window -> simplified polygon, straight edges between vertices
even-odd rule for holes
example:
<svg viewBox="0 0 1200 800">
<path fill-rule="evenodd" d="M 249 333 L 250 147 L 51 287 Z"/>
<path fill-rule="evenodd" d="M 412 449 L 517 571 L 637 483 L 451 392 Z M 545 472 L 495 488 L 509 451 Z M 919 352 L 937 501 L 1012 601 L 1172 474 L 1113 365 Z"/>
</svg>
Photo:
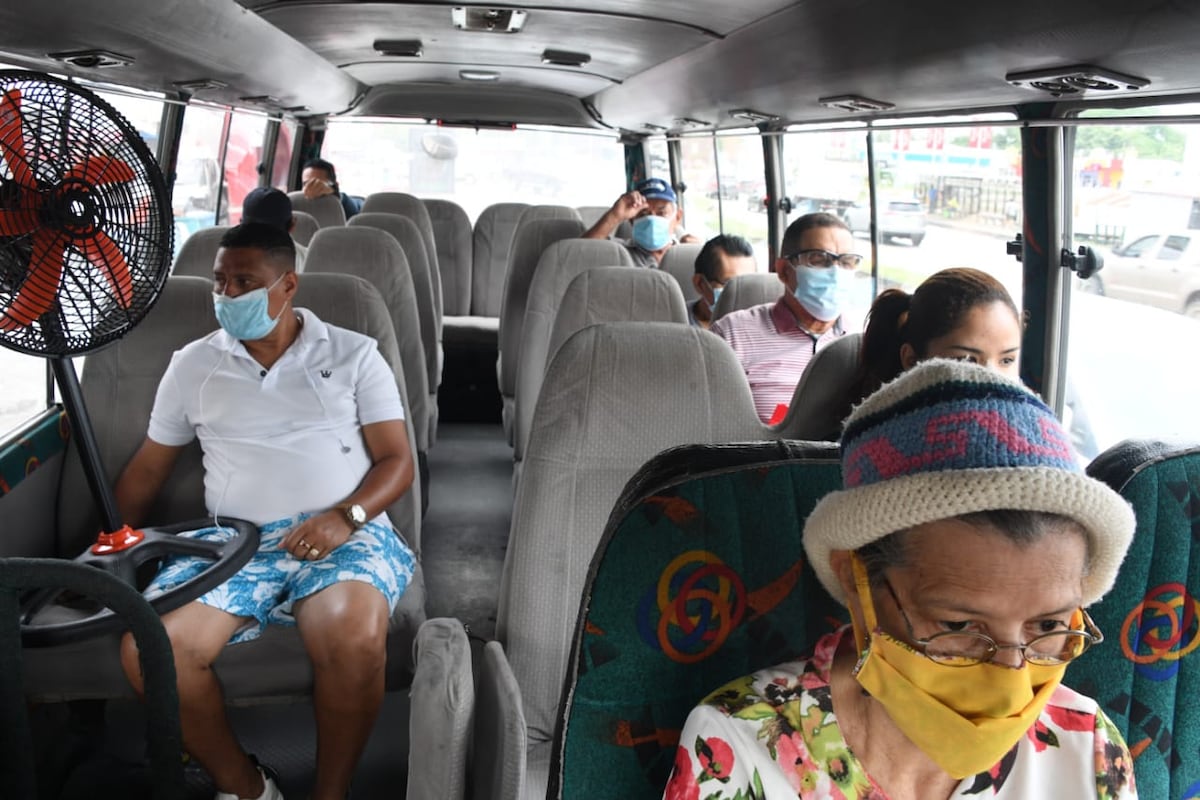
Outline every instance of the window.
<svg viewBox="0 0 1200 800">
<path fill-rule="evenodd" d="M 754 250 L 758 269 L 765 272 L 769 269 L 769 252 L 767 216 L 758 210 L 766 193 L 762 139 L 756 130 L 751 134 L 744 132 L 724 132 L 716 137 L 717 163 L 720 171 L 721 233 L 742 236 L 750 242 Z M 719 231 L 691 231 L 706 239 Z"/>
<path fill-rule="evenodd" d="M 625 190 L 624 149 L 612 134 L 568 131 L 545 128 L 521 128 L 513 130 L 468 129 L 399 122 L 338 120 L 329 123 L 321 155 L 335 165 L 342 192 L 362 196 L 381 191 L 403 191 L 418 196 L 453 200 L 463 207 L 473 221 L 486 206 L 501 202 L 582 206 L 610 206 Z"/>
<path fill-rule="evenodd" d="M 152 154 L 157 154 L 157 145 L 164 101 L 154 95 L 140 96 L 99 90 L 95 90 L 97 94 L 124 116 L 139 133 L 148 146 Z"/>
<path fill-rule="evenodd" d="M 277 136 L 274 161 L 271 172 L 270 185 L 277 187 L 288 187 L 289 172 L 293 155 L 293 145 L 297 128 L 297 124 L 292 120 L 285 119 L 280 123 Z"/>
<path fill-rule="evenodd" d="M 702 238 L 721 232 L 721 211 L 716 162 L 715 139 L 711 135 L 683 137 L 680 141 L 680 165 L 681 177 L 686 189 L 680 200 L 684 215 L 684 225 L 687 230 Z"/>
<path fill-rule="evenodd" d="M 655 138 L 644 141 L 644 146 L 649 165 L 649 177 L 661 177 L 669 182 L 671 179 L 668 144 L 666 139 Z"/>
<path fill-rule="evenodd" d="M 262 160 L 262 149 L 267 123 L 266 116 L 241 112 L 232 114 L 225 152 L 223 182 L 223 200 L 220 211 L 221 224 L 238 224 L 241 220 L 242 203 L 246 195 L 259 184 L 259 166 Z"/>
<path fill-rule="evenodd" d="M 220 159 L 230 114 L 226 110 L 190 104 L 186 109 L 178 153 L 172 201 L 175 218 L 176 254 L 185 239 L 195 231 L 216 224 L 216 214 L 222 188 L 220 169 Z M 229 205 L 225 199 L 219 204 L 225 209 Z"/>
<path fill-rule="evenodd" d="M 1200 395 L 1200 375 L 1181 355 L 1200 351 L 1200 252 L 1191 247 L 1193 214 L 1200 191 L 1200 122 L 1107 125 L 1101 115 L 1182 116 L 1200 113 L 1200 106 L 1175 105 L 1114 111 L 1096 110 L 1082 115 L 1088 123 L 1075 128 L 1071 164 L 1071 225 L 1075 243 L 1088 243 L 1104 257 L 1104 267 L 1087 281 L 1073 280 L 1069 324 L 1064 413 L 1080 456 L 1090 458 L 1124 438 L 1194 439 L 1196 427 L 1192 398 Z"/>
</svg>

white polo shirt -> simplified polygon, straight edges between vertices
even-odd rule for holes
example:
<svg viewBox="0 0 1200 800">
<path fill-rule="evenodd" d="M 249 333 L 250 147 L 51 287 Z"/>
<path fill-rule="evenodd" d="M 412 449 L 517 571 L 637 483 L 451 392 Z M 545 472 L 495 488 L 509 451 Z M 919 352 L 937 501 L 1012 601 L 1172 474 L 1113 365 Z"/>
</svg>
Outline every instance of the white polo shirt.
<svg viewBox="0 0 1200 800">
<path fill-rule="evenodd" d="M 268 371 L 252 358 L 241 342 L 219 330 L 176 351 L 159 385 L 149 425 L 148 438 L 166 446 L 182 446 L 199 437 L 203 453 L 206 504 L 210 513 L 242 518 L 260 524 L 302 513 L 323 511 L 344 500 L 358 487 L 372 463 L 360 430 L 364 425 L 405 418 L 394 375 L 369 337 L 322 322 L 308 310 L 298 308 L 303 324 L 298 338 Z"/>
</svg>

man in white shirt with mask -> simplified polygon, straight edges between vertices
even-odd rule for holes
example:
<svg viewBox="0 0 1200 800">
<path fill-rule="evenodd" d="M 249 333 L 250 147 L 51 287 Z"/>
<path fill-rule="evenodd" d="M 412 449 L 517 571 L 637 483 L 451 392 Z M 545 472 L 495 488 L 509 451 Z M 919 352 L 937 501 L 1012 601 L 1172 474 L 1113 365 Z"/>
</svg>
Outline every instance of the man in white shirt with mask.
<svg viewBox="0 0 1200 800">
<path fill-rule="evenodd" d="M 291 307 L 298 283 L 293 242 L 284 230 L 260 222 L 232 227 L 222 238 L 213 271 L 213 306 L 221 329 L 178 350 L 161 379 L 145 441 L 121 474 L 115 493 L 121 513 L 130 524 L 141 525 L 182 449 L 197 437 L 203 450 L 207 512 L 246 519 L 260 526 L 261 544 L 252 560 L 224 584 L 162 618 L 174 648 L 184 747 L 211 774 L 221 800 L 282 797 L 272 776 L 243 751 L 225 717 L 223 693 L 210 667 L 227 644 L 256 637 L 266 624 L 297 625 L 314 667 L 314 706 L 318 735 L 314 800 L 343 799 L 383 698 L 388 619 L 414 572 L 414 556 L 392 527 L 384 510 L 411 487 L 413 467 L 400 395 L 394 377 L 371 338 L 324 323 L 309 311 Z M 151 595 L 188 580 L 200 567 L 192 558 L 167 561 L 146 592 Z M 135 689 L 143 690 L 136 646 L 127 635 L 122 643 L 122 664 Z M 213 527 L 197 534 L 205 538 L 222 535 Z"/>
<path fill-rule="evenodd" d="M 615 239 L 627 248 L 636 266 L 658 268 L 667 249 L 677 242 L 700 242 L 699 238 L 682 232 L 682 211 L 678 208 L 676 193 L 666 180 L 659 178 L 648 178 L 638 183 L 634 190 L 622 194 L 613 205 L 581 238 L 608 239 L 624 221 L 632 221 L 632 239 Z"/>
</svg>

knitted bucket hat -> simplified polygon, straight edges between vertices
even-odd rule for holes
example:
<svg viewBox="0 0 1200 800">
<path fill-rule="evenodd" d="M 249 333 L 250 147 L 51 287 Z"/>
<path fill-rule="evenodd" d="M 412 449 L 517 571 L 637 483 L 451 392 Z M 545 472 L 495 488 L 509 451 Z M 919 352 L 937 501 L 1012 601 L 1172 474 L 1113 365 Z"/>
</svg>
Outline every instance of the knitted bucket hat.
<svg viewBox="0 0 1200 800">
<path fill-rule="evenodd" d="M 934 359 L 917 365 L 866 399 L 848 418 L 841 440 L 843 488 L 824 497 L 807 519 L 802 542 L 817 576 L 833 597 L 845 605 L 846 599 L 830 563 L 831 550 L 855 550 L 895 532 L 930 522 L 987 510 L 1028 510 L 1056 513 L 1076 520 L 1088 533 L 1090 558 L 1083 584 L 1083 605 L 1094 603 L 1111 588 L 1132 537 L 1136 522 L 1130 505 L 1104 484 L 1085 475 L 1074 459 L 1067 435 L 1049 408 L 1024 386 L 989 369 L 965 362 Z"/>
</svg>

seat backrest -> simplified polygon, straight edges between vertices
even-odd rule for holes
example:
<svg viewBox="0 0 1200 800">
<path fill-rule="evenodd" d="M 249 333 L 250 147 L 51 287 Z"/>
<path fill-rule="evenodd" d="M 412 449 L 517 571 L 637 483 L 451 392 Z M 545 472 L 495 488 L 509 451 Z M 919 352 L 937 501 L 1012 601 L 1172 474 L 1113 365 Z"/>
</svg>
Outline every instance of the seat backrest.
<svg viewBox="0 0 1200 800">
<path fill-rule="evenodd" d="M 423 238 L 417 226 L 411 218 L 396 214 L 375 212 L 361 212 L 348 220 L 347 227 L 368 227 L 386 231 L 397 240 L 405 254 L 415 291 L 421 338 L 425 353 L 428 387 L 435 394 L 441 381 L 440 351 L 442 339 L 442 316 L 432 277 L 432 266 L 428 259 Z"/>
<path fill-rule="evenodd" d="M 1200 447 L 1127 440 L 1100 454 L 1088 468 L 1088 473 L 1113 487 L 1133 506 L 1137 523 L 1134 537 L 1111 592 L 1088 610 L 1107 640 L 1084 654 L 1069 667 L 1063 682 L 1097 701 L 1123 735 L 1131 750 L 1138 792 L 1140 797 L 1193 798 L 1200 782 L 1200 703 L 1200 569 Z"/>
<path fill-rule="evenodd" d="M 691 708 L 720 686 L 751 672 L 808 654 L 817 639 L 847 619 L 846 610 L 828 595 L 811 569 L 802 547 L 803 522 L 820 497 L 842 485 L 838 448 L 834 444 L 775 441 L 728 447 L 688 445 L 656 455 L 631 481 L 614 508 L 589 569 L 576 623 L 559 730 L 554 746 L 550 797 L 586 796 L 586 787 L 604 784 L 606 795 L 625 798 L 660 798 L 673 764 L 679 732 Z"/>
<path fill-rule="evenodd" d="M 335 195 L 326 195 L 313 199 L 306 198 L 301 190 L 287 193 L 292 202 L 293 212 L 299 211 L 311 215 L 318 223 L 320 227 L 340 226 L 346 224 L 346 215 L 340 199 Z"/>
<path fill-rule="evenodd" d="M 471 742 L 475 695 L 470 644 L 462 622 L 453 618 L 433 618 L 421 624 L 414 644 L 415 670 L 410 691 L 409 746 L 406 797 L 415 800 L 429 799 L 460 800 L 466 796 L 468 755 Z"/>
<path fill-rule="evenodd" d="M 171 273 L 174 276 L 190 276 L 206 278 L 211 283 L 215 260 L 221 237 L 230 229 L 226 226 L 217 226 L 201 229 L 193 233 L 184 241 L 174 262 Z"/>
<path fill-rule="evenodd" d="M 765 436 L 735 354 L 711 333 L 676 323 L 624 322 L 595 325 L 581 330 L 565 342 L 548 366 L 525 454 L 523 475 L 517 490 L 499 600 L 496 636 L 504 645 L 522 694 L 531 746 L 548 747 L 553 736 L 570 641 L 586 572 L 610 512 L 626 483 L 649 458 L 667 448 L 686 443 L 758 440 Z"/>
<path fill-rule="evenodd" d="M 522 203 L 499 203 L 486 207 L 474 224 L 473 233 L 472 255 L 471 315 L 499 318 L 503 301 L 503 291 L 509 255 L 518 222 L 529 205 Z"/>
<path fill-rule="evenodd" d="M 409 218 L 416 224 L 425 245 L 426 257 L 432 268 L 431 276 L 439 310 L 442 303 L 442 293 L 437 249 L 431 217 L 423 201 L 414 195 L 400 192 L 379 192 L 366 196 L 360 213 L 390 213 Z"/>
<path fill-rule="evenodd" d="M 305 277 L 318 272 L 353 275 L 364 279 L 378 290 L 390 313 L 398 345 L 419 452 L 428 451 L 430 399 L 424 346 L 422 340 L 414 283 L 405 254 L 394 237 L 382 230 L 363 226 L 343 226 L 335 228 L 323 228 L 314 237 L 308 253 Z"/>
<path fill-rule="evenodd" d="M 862 337 L 862 333 L 850 333 L 834 341 L 816 353 L 802 374 L 784 418 L 775 428 L 777 434 L 783 438 L 813 441 L 834 441 L 840 438 L 842 422 L 850 412 L 849 393 L 859 367 Z"/>
<path fill-rule="evenodd" d="M 569 206 L 545 204 L 546 205 L 532 205 L 525 209 L 518 221 L 518 229 L 522 225 L 533 220 L 552 219 L 564 219 L 577 221 L 583 224 L 579 212 Z M 582 229 L 586 230 L 586 226 Z"/>
<path fill-rule="evenodd" d="M 212 306 L 211 280 L 185 276 L 170 278 L 156 304 L 139 325 L 114 344 L 87 357 L 81 377 L 82 388 L 106 474 L 114 480 L 144 440 L 159 382 L 175 350 L 218 329 Z M 323 321 L 373 337 L 395 375 L 404 401 L 404 384 L 392 320 L 378 291 L 364 280 L 342 275 L 304 274 L 293 305 L 310 309 Z M 93 541 L 100 524 L 74 447 L 68 449 L 58 501 L 58 555 L 74 557 Z M 147 517 L 155 523 L 177 522 L 206 516 L 200 447 L 195 441 L 183 450 Z M 415 553 L 420 549 L 420 519 L 418 513 L 419 482 L 415 476 L 413 488 L 387 509 L 391 520 L 402 532 Z M 414 466 L 417 458 L 410 406 L 404 402 Z"/>
<path fill-rule="evenodd" d="M 437 253 L 437 260 L 442 290 L 442 314 L 461 316 L 470 315 L 472 256 L 472 229 L 470 220 L 463 208 L 453 201 L 427 198 L 422 200 L 430 216 Z"/>
<path fill-rule="evenodd" d="M 583 232 L 582 223 L 576 218 L 531 219 L 518 227 L 509 256 L 499 326 L 500 388 L 502 397 L 512 398 L 515 394 L 519 352 L 530 283 L 543 253 L 551 244 L 566 239 L 578 238 Z"/>
<path fill-rule="evenodd" d="M 786 288 L 777 273 L 751 273 L 734 277 L 725 287 L 713 310 L 714 321 L 733 311 L 746 309 L 755 306 L 774 302 L 781 297 Z"/>
<path fill-rule="evenodd" d="M 665 252 L 659 266 L 660 269 L 672 275 L 678 283 L 686 302 L 691 302 L 700 297 L 693 283 L 693 276 L 695 272 L 695 262 L 703 245 L 694 244 L 678 244 L 671 247 Z"/>
<path fill-rule="evenodd" d="M 302 211 L 293 210 L 293 214 L 294 226 L 291 232 L 292 237 L 298 243 L 304 246 L 308 246 L 316 232 L 321 226 L 317 220 L 312 214 Z"/>
<path fill-rule="evenodd" d="M 555 318 L 567 287 L 576 276 L 598 267 L 632 267 L 632 260 L 623 246 L 607 240 L 567 239 L 553 243 L 542 253 L 530 284 L 516 366 L 514 459 L 521 460 L 535 403 L 549 357 L 549 342 Z"/>
<path fill-rule="evenodd" d="M 471 761 L 473 783 L 472 800 L 520 800 L 524 797 L 527 733 L 520 690 L 499 643 L 492 640 L 484 646 L 479 662 L 476 716 Z"/>
<path fill-rule="evenodd" d="M 576 210 L 586 229 L 593 227 L 609 210 L 609 206 L 577 206 Z"/>
</svg>

